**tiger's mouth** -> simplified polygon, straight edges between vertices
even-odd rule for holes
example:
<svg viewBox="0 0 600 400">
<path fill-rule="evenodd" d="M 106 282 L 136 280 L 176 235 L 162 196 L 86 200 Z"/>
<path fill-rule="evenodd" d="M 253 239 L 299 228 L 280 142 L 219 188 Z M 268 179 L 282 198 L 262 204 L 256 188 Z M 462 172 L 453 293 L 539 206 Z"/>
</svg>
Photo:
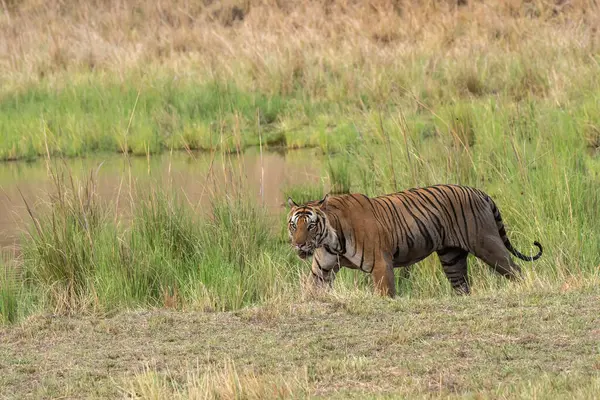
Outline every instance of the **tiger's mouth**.
<svg viewBox="0 0 600 400">
<path fill-rule="evenodd" d="M 314 248 L 298 248 L 297 246 L 296 251 L 298 256 L 303 260 L 313 255 L 314 251 Z"/>
</svg>

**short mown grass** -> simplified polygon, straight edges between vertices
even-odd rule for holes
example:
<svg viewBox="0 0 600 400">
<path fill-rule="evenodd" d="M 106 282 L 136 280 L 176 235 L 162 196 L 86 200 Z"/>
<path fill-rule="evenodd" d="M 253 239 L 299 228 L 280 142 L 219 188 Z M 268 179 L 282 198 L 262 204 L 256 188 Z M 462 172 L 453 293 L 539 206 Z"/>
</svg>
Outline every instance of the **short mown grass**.
<svg viewBox="0 0 600 400">
<path fill-rule="evenodd" d="M 360 290 L 345 290 L 296 298 L 277 299 L 262 305 L 232 312 L 216 313 L 164 310 L 144 310 L 125 312 L 110 316 L 78 316 L 36 315 L 12 327 L 0 326 L 0 365 L 4 372 L 0 377 L 3 395 L 9 397 L 125 397 L 162 399 L 367 398 L 564 398 L 587 399 L 596 397 L 599 386 L 598 293 L 594 286 L 520 292 L 502 290 L 465 297 L 387 300 Z"/>
</svg>

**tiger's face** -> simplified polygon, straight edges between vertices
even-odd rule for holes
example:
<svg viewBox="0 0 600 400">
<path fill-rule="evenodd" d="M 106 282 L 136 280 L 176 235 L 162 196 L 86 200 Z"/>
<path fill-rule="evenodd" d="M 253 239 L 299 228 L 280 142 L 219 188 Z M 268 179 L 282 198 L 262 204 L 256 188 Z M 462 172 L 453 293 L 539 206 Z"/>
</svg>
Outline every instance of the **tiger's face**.
<svg viewBox="0 0 600 400">
<path fill-rule="evenodd" d="M 291 208 L 288 217 L 288 233 L 293 247 L 301 259 L 305 259 L 314 254 L 314 251 L 322 245 L 326 230 L 326 216 L 320 208 L 324 201 L 316 203 L 304 205 L 297 205 L 291 198 L 287 200 Z"/>
</svg>

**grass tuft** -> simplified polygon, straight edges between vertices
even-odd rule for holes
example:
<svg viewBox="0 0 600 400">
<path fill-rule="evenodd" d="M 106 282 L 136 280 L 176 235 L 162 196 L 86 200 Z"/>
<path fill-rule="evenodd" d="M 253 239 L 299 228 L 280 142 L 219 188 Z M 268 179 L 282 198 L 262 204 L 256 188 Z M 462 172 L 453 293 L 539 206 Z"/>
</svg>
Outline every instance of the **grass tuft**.
<svg viewBox="0 0 600 400">
<path fill-rule="evenodd" d="M 3 275 L 0 275 L 0 323 L 12 323 L 16 322 L 18 316 L 19 298 L 18 289 L 20 285 L 13 273 L 0 263 L 0 271 Z"/>
<path fill-rule="evenodd" d="M 189 369 L 182 382 L 167 374 L 148 368 L 133 379 L 125 381 L 130 388 L 125 390 L 125 394 L 131 397 L 136 397 L 160 399 L 166 398 L 183 399 L 272 399 L 295 398 L 308 398 L 308 377 L 279 375 L 275 374 L 260 375 L 250 372 L 239 372 L 234 362 L 227 360 L 221 368 L 212 367 L 201 369 Z"/>
</svg>

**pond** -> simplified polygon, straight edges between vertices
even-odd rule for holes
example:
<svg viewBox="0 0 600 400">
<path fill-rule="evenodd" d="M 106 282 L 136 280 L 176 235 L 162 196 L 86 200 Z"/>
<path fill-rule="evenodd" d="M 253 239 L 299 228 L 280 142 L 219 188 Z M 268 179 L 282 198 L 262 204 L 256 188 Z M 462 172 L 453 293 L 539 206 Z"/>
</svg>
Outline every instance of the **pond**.
<svg viewBox="0 0 600 400">
<path fill-rule="evenodd" d="M 102 200 L 107 201 L 126 214 L 129 204 L 130 188 L 133 183 L 138 189 L 160 185 L 176 192 L 193 205 L 208 204 L 210 194 L 224 195 L 232 178 L 228 171 L 241 175 L 249 197 L 266 206 L 275 213 L 282 211 L 286 200 L 285 189 L 295 185 L 308 184 L 321 184 L 323 158 L 318 150 L 313 149 L 290 151 L 285 153 L 263 152 L 262 157 L 258 149 L 251 149 L 242 154 L 225 155 L 221 154 L 176 152 L 144 157 L 130 157 L 116 154 L 91 156 L 87 158 L 69 159 L 64 161 L 75 180 L 84 180 L 91 172 L 97 173 L 96 190 Z M 10 162 L 0 163 L 0 247 L 6 251 L 18 247 L 19 236 L 25 231 L 31 220 L 27 212 L 24 199 L 35 209 L 54 191 L 46 160 L 32 162 Z M 53 159 L 52 163 L 63 163 Z"/>
</svg>

